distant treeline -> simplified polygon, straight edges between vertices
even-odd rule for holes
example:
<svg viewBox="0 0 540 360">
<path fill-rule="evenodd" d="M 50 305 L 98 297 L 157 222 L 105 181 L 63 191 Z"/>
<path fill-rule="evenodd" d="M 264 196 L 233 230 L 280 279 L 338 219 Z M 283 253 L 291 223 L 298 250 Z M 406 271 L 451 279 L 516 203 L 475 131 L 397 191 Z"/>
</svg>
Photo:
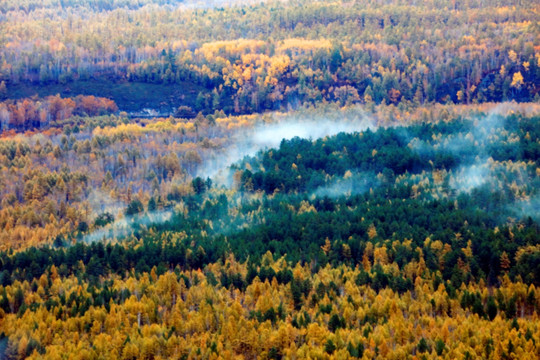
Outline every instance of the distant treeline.
<svg viewBox="0 0 540 360">
<path fill-rule="evenodd" d="M 86 116 L 90 116 L 107 115 L 119 111 L 115 102 L 109 99 L 92 96 L 87 96 L 79 95 L 74 98 L 63 98 L 58 95 L 54 96 L 49 96 L 43 99 L 8 100 L 0 103 L 0 131 L 13 129 L 21 131 L 46 128 L 50 125 L 54 124 L 62 126 L 66 120 L 75 115 Z"/>
<path fill-rule="evenodd" d="M 145 1 L 132 6 L 124 2 L 100 1 L 96 8 L 80 4 L 89 13 L 83 15 L 68 3 L 62 6 L 30 4 L 21 12 L 6 6 L 2 15 L 6 17 L 1 32 L 5 40 L 0 49 L 0 81 L 4 81 L 5 89 L 0 88 L 0 98 L 17 96 L 10 89 L 16 89 L 22 83 L 40 87 L 99 79 L 112 83 L 125 82 L 161 84 L 182 87 L 184 94 L 173 101 L 173 106 L 188 105 L 196 112 L 248 113 L 271 109 L 284 109 L 304 103 L 318 103 L 324 100 L 347 104 L 360 102 L 367 103 L 406 104 L 495 102 L 507 100 L 530 101 L 536 98 L 540 81 L 539 60 L 534 41 L 539 30 L 533 1 L 510 2 L 506 1 L 491 2 L 471 1 L 464 3 L 447 0 L 417 3 L 413 1 L 391 2 L 332 3 L 304 1 L 296 2 L 271 2 L 250 6 L 195 10 L 183 10 L 169 6 L 177 2 L 159 1 L 155 7 L 144 7 Z M 121 105 L 127 94 L 117 93 L 115 99 Z"/>
</svg>

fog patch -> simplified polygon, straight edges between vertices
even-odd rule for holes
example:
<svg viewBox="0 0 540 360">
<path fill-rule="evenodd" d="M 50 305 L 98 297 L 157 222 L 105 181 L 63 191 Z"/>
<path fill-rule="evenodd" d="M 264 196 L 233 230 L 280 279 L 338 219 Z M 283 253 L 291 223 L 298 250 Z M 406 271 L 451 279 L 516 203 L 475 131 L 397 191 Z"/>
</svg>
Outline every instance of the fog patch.
<svg viewBox="0 0 540 360">
<path fill-rule="evenodd" d="M 122 212 L 125 208 L 125 203 L 121 201 L 114 199 L 108 194 L 98 189 L 93 188 L 90 193 L 87 200 L 92 210 L 92 213 L 97 215 L 105 213 L 109 213 L 116 216 Z"/>
<path fill-rule="evenodd" d="M 469 192 L 474 189 L 484 184 L 489 180 L 491 176 L 491 172 L 489 168 L 489 164 L 486 160 L 484 163 L 478 162 L 469 166 L 463 166 L 458 169 L 453 175 L 450 180 L 450 185 L 452 188 L 461 192 Z"/>
<path fill-rule="evenodd" d="M 361 121 L 352 123 L 348 122 L 343 122 L 312 120 L 300 121 L 289 123 L 272 124 L 256 128 L 252 136 L 252 140 L 257 148 L 269 148 L 278 147 L 282 140 L 289 140 L 295 137 L 310 139 L 316 139 L 328 136 L 332 136 L 342 132 L 348 133 L 366 130 L 370 124 Z"/>
<path fill-rule="evenodd" d="M 260 151 L 271 148 L 277 148 L 283 140 L 287 140 L 297 137 L 305 138 L 313 140 L 327 136 L 332 136 L 342 132 L 352 133 L 374 128 L 373 121 L 356 108 L 356 112 L 333 118 L 334 113 L 324 117 L 313 115 L 292 115 L 274 114 L 267 123 L 260 120 L 250 129 L 241 129 L 233 135 L 228 146 L 210 158 L 206 158 L 196 175 L 203 178 L 211 178 L 214 184 L 229 187 L 233 184 L 233 171 L 230 166 L 249 156 L 254 156 Z M 82 240 L 88 243 L 105 239 L 111 240 L 126 237 L 134 233 L 136 228 L 165 222 L 171 219 L 173 213 L 172 209 L 159 212 L 140 214 L 128 217 L 123 217 L 84 236 Z M 356 174 L 347 179 L 343 179 L 317 190 L 317 196 L 340 196 L 344 193 L 349 194 L 355 194 L 367 191 L 374 183 L 374 177 L 370 178 L 364 174 Z M 88 199 L 94 214 L 100 214 L 108 212 L 116 216 L 121 215 L 125 208 L 125 203 L 112 199 L 107 193 L 94 189 Z"/>
<path fill-rule="evenodd" d="M 540 194 L 525 200 L 518 201 L 509 206 L 508 205 L 508 210 L 514 215 L 519 218 L 527 217 L 531 217 L 534 221 L 540 221 Z"/>
<path fill-rule="evenodd" d="M 470 127 L 461 129 L 460 132 L 438 136 L 435 134 L 433 138 L 427 141 L 416 138 L 411 138 L 407 133 L 406 138 L 409 142 L 408 147 L 420 155 L 430 154 L 434 151 L 445 151 L 463 159 L 469 159 L 478 156 L 487 156 L 486 151 L 486 146 L 494 141 L 500 141 L 502 136 L 506 118 L 511 111 L 511 104 L 501 104 L 493 107 L 486 115 L 481 116 L 471 117 L 472 124 Z M 470 152 L 474 149 L 476 151 Z"/>
<path fill-rule="evenodd" d="M 119 219 L 103 227 L 83 236 L 82 241 L 86 243 L 90 243 L 103 240 L 113 240 L 126 237 L 133 234 L 139 227 L 146 227 L 153 224 L 162 223 L 170 220 L 173 214 L 173 210 L 165 210 L 148 213 L 143 213 L 130 216 Z"/>
<path fill-rule="evenodd" d="M 272 148 L 278 148 L 282 141 L 298 137 L 313 140 L 328 136 L 332 136 L 342 132 L 350 133 L 363 131 L 374 127 L 373 122 L 366 116 L 358 116 L 351 118 L 345 117 L 339 120 L 332 120 L 314 117 L 286 117 L 272 123 L 259 123 L 252 128 L 239 131 L 233 138 L 230 146 L 224 149 L 224 153 L 216 154 L 213 158 L 205 159 L 205 165 L 200 168 L 197 175 L 204 178 L 208 177 L 212 178 L 215 184 L 222 185 L 227 187 L 231 186 L 232 178 L 230 166 L 249 156 L 254 156 L 260 151 Z"/>
<path fill-rule="evenodd" d="M 330 184 L 318 188 L 313 192 L 312 197 L 326 197 L 335 198 L 343 196 L 351 196 L 364 193 L 377 186 L 381 183 L 374 174 L 360 173 L 353 173 L 347 172 L 344 177 L 331 182 Z"/>
</svg>

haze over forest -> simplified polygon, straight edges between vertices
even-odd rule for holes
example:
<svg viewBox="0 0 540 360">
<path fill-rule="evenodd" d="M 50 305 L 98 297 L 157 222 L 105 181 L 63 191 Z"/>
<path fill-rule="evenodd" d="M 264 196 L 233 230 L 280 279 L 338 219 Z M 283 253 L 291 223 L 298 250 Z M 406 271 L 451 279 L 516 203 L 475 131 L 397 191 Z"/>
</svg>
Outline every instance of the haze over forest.
<svg viewBox="0 0 540 360">
<path fill-rule="evenodd" d="M 537 1 L 477 0 L 228 1 L 124 0 L 7 0 L 0 2 L 0 358 L 13 359 L 305 359 L 534 359 L 540 355 L 540 19 Z"/>
</svg>

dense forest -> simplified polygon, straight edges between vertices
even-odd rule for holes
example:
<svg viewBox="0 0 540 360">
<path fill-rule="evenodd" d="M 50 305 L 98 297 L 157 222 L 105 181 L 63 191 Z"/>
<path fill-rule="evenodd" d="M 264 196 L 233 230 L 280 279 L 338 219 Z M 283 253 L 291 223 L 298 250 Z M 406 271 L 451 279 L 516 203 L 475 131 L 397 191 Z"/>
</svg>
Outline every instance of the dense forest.
<svg viewBox="0 0 540 360">
<path fill-rule="evenodd" d="M 61 358 L 61 353 L 80 352 L 83 357 L 159 358 L 244 357 L 400 358 L 408 355 L 429 358 L 512 358 L 537 354 L 540 271 L 538 192 L 540 188 L 540 122 L 538 116 L 526 115 L 535 107 L 507 104 L 488 113 L 445 106 L 436 115 L 446 121 L 418 119 L 410 124 L 380 127 L 353 120 L 367 115 L 358 108 L 314 108 L 293 114 L 229 117 L 218 114 L 191 120 L 174 119 L 142 120 L 138 123 L 114 116 L 87 118 L 75 117 L 60 131 L 2 139 L 3 166 L 15 177 L 25 160 L 30 168 L 20 190 L 4 187 L 2 224 L 4 252 L 0 253 L 0 310 L 7 357 Z M 281 141 L 277 148 L 261 150 L 221 170 L 232 180 L 223 183 L 222 176 L 205 177 L 204 164 L 215 162 L 217 154 L 239 146 L 232 133 L 278 125 L 290 127 L 294 118 L 306 127 L 306 120 L 332 112 L 336 128 L 344 121 L 360 130 L 308 140 L 297 137 Z M 58 159 L 67 159 L 78 171 L 58 165 Z M 129 155 L 135 142 L 148 151 Z M 385 109 L 379 108 L 379 116 L 382 123 Z"/>
<path fill-rule="evenodd" d="M 0 98 L 16 99 L 37 94 L 41 97 L 60 94 L 64 97 L 81 94 L 109 97 L 116 101 L 121 110 L 138 112 L 143 106 L 170 113 L 182 105 L 207 114 L 219 110 L 234 114 L 292 108 L 307 102 L 336 101 L 344 104 L 367 103 L 403 104 L 492 102 L 509 100 L 528 101 L 538 98 L 540 74 L 538 7 L 534 0 L 522 0 L 517 7 L 514 1 L 450 0 L 422 1 L 364 1 L 338 2 L 301 0 L 288 2 L 274 1 L 242 6 L 198 7 L 194 2 L 164 1 L 42 1 L 4 1 L 0 6 L 3 27 L 0 33 Z"/>
<path fill-rule="evenodd" d="M 531 359 L 540 357 L 540 20 L 536 1 L 431 0 L 291 1 L 99 0 L 0 1 L 0 359 L 305 359 Z"/>
</svg>

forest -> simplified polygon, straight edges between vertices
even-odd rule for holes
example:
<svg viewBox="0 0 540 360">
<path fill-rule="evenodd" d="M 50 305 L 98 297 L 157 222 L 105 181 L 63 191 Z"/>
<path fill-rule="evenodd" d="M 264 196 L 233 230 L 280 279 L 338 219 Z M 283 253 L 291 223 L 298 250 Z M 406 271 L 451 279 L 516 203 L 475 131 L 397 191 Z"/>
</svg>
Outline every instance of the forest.
<svg viewBox="0 0 540 360">
<path fill-rule="evenodd" d="M 4 1 L 0 6 L 2 29 L 0 33 L 0 98 L 13 100 L 33 96 L 105 95 L 115 101 L 122 111 L 137 112 L 142 108 L 153 108 L 164 114 L 172 114 L 181 106 L 188 106 L 196 113 L 208 114 L 221 109 L 227 114 L 245 114 L 269 110 L 285 110 L 307 103 L 331 102 L 418 105 L 432 102 L 469 104 L 474 102 L 531 101 L 538 98 L 540 74 L 538 7 L 535 0 L 522 0 L 517 7 L 514 1 L 452 0 L 414 1 L 408 0 L 392 1 L 374 0 L 343 2 L 297 0 L 258 3 L 240 2 L 234 6 L 200 6 L 193 1 L 149 1 L 105 0 L 96 3 L 84 1 Z"/>
<path fill-rule="evenodd" d="M 193 119 L 140 119 L 138 123 L 115 115 L 91 117 L 71 116 L 68 124 L 41 132 L 6 136 L 1 140 L 2 178 L 0 304 L 6 358 L 62 358 L 62 354 L 78 352 L 82 358 L 318 357 L 323 358 L 477 358 L 510 359 L 537 355 L 540 270 L 538 191 L 540 187 L 540 121 L 535 104 L 497 106 L 431 107 L 410 115 L 409 125 L 396 120 L 395 107 L 381 106 L 368 118 L 362 106 L 341 107 L 337 104 L 284 113 L 229 117 L 219 112 Z M 233 134 L 254 136 L 268 128 L 276 134 L 297 124 L 309 127 L 313 118 L 327 118 L 338 130 L 313 140 L 296 137 L 279 141 L 275 147 L 241 154 L 225 167 L 210 171 L 205 164 L 221 164 L 220 155 L 247 146 Z"/>
<path fill-rule="evenodd" d="M 99 0 L 7 0 L 0 3 L 0 359 L 36 359 L 532 359 L 540 357 L 540 21 L 536 1 L 430 0 L 292 1 Z"/>
</svg>

